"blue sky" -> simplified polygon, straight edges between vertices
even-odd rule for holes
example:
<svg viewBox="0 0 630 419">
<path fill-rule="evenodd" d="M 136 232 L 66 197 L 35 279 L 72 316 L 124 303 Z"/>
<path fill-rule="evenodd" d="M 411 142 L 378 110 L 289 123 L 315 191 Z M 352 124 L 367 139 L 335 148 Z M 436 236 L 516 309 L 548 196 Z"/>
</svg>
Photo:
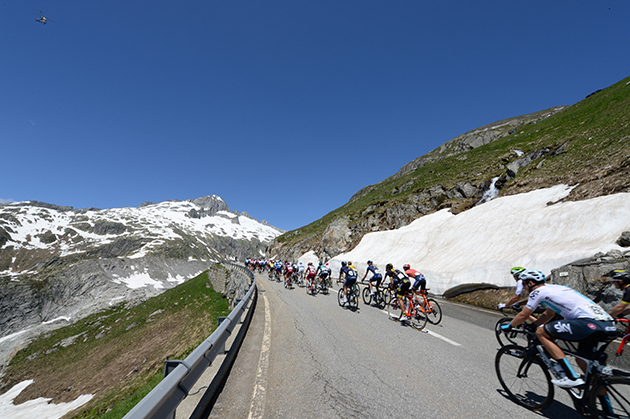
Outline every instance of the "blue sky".
<svg viewBox="0 0 630 419">
<path fill-rule="evenodd" d="M 217 194 L 231 207 L 287 230 L 310 223 L 343 204 L 359 189 L 387 178 L 406 163 L 458 135 L 488 123 L 560 105 L 569 105 L 630 75 L 629 33 L 630 0 L 492 1 L 407 0 L 395 1 L 348 0 L 286 1 L 223 0 L 219 1 L 23 1 L 0 3 L 0 202 L 37 200 L 65 206 L 109 208 Z M 43 25 L 34 21 L 40 9 L 53 21 Z"/>
</svg>

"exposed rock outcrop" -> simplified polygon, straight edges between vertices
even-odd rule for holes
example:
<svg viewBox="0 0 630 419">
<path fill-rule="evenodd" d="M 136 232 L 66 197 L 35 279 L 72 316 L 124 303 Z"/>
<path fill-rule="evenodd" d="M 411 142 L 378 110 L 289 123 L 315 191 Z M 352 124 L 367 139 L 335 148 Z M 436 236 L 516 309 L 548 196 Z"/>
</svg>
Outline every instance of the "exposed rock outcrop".
<svg viewBox="0 0 630 419">
<path fill-rule="evenodd" d="M 630 251 L 623 253 L 617 250 L 614 250 L 605 254 L 599 253 L 590 258 L 579 260 L 552 270 L 549 280 L 550 282 L 569 286 L 579 292 L 592 298 L 599 297 L 598 302 L 605 310 L 609 311 L 612 307 L 618 303 L 622 295 L 621 291 L 612 286 L 602 288 L 602 276 L 611 271 L 617 269 L 630 269 Z"/>
<path fill-rule="evenodd" d="M 624 231 L 617 241 L 617 244 L 623 247 L 630 247 L 630 231 Z"/>
</svg>

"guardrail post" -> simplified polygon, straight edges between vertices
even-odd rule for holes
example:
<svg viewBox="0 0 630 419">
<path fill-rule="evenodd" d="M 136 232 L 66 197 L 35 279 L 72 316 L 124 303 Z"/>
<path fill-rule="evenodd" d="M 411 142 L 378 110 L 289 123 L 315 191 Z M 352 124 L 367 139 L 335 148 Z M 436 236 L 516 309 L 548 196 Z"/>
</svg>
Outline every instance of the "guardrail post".
<svg viewBox="0 0 630 419">
<path fill-rule="evenodd" d="M 229 317 L 218 317 L 217 320 L 217 327 L 221 325 L 222 322 L 228 318 Z M 220 348 L 219 352 L 217 353 L 224 354 L 226 353 L 225 346 L 225 341 Z"/>
</svg>

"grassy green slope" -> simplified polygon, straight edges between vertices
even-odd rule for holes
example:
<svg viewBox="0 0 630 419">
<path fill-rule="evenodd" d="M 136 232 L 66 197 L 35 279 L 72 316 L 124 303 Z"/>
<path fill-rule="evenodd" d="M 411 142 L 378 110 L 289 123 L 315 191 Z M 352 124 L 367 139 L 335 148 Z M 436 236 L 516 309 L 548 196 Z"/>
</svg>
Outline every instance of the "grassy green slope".
<svg viewBox="0 0 630 419">
<path fill-rule="evenodd" d="M 229 314 L 228 301 L 212 288 L 206 272 L 135 307 L 120 306 L 95 314 L 66 327 L 55 330 L 35 340 L 13 358 L 2 381 L 3 391 L 24 380 L 33 379 L 34 383 L 26 388 L 16 400 L 16 404 L 38 397 L 52 398 L 54 403 L 71 401 L 82 394 L 95 394 L 94 398 L 72 417 L 122 417 L 129 410 L 160 381 L 163 373 L 163 362 L 168 355 L 173 359 L 183 359 L 216 329 L 217 317 Z M 225 269 L 218 265 L 215 269 Z"/>
<path fill-rule="evenodd" d="M 440 183 L 445 189 L 451 189 L 459 182 L 478 184 L 505 173 L 506 165 L 519 158 L 512 150 L 518 149 L 526 154 L 546 148 L 552 152 L 567 143 L 556 156 L 547 155 L 519 171 L 516 178 L 505 182 L 500 195 L 514 194 L 561 183 L 574 185 L 580 183 L 569 199 L 583 199 L 617 192 L 628 189 L 627 169 L 630 164 L 630 77 L 608 88 L 591 95 L 580 102 L 537 123 L 519 127 L 515 133 L 480 147 L 430 163 L 400 177 L 393 176 L 365 189 L 366 193 L 308 225 L 286 233 L 275 239 L 285 247 L 300 242 L 306 243 L 318 241 L 330 222 L 337 218 L 345 216 L 350 217 L 350 224 L 359 220 L 375 208 L 382 212 L 388 208 L 403 203 L 413 194 L 421 193 Z M 463 203 L 461 199 L 444 199 L 439 208 L 450 207 L 457 211 L 465 210 L 473 204 L 469 201 Z M 426 156 L 439 155 L 440 151 L 436 149 Z"/>
</svg>

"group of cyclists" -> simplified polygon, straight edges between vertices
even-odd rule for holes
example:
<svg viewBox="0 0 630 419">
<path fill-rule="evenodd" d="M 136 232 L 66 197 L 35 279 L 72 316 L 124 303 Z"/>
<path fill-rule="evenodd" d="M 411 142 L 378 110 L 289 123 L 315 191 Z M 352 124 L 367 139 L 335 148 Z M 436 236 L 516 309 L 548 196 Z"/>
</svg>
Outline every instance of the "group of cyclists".
<svg viewBox="0 0 630 419">
<path fill-rule="evenodd" d="M 395 269 L 392 263 L 387 263 L 384 276 L 374 264 L 372 260 L 368 260 L 366 272 L 362 279 L 364 282 L 369 274 L 368 282 L 370 291 L 373 296 L 382 283 L 389 279 L 389 288 L 395 295 L 401 307 L 404 296 L 413 292 L 426 292 L 426 277 L 420 272 L 411 268 L 409 264 L 403 265 L 402 270 Z M 347 297 L 348 289 L 352 287 L 357 281 L 357 271 L 352 262 L 348 262 L 342 261 L 339 276 L 339 280 L 344 280 L 344 296 L 343 303 L 347 302 Z"/>
<path fill-rule="evenodd" d="M 388 287 L 397 299 L 398 303 L 402 306 L 402 301 L 405 296 L 412 293 L 426 293 L 426 278 L 421 272 L 411 268 L 409 264 L 403 265 L 402 270 L 394 268 L 392 262 L 386 265 L 384 275 L 371 260 L 367 260 L 367 269 L 361 281 L 367 280 L 371 296 L 376 294 L 379 287 L 389 279 Z M 314 285 L 318 287 L 327 282 L 330 286 L 331 274 L 330 263 L 319 261 L 317 267 L 310 261 L 306 266 L 301 262 L 293 262 L 276 260 L 254 259 L 246 259 L 244 264 L 252 270 L 262 272 L 267 270 L 270 277 L 274 276 L 278 279 L 283 278 L 290 286 L 292 280 L 306 281 L 309 286 Z M 343 303 L 347 302 L 348 289 L 354 286 L 358 278 L 358 271 L 351 261 L 342 261 L 339 276 L 338 282 L 343 282 Z"/>
<path fill-rule="evenodd" d="M 324 263 L 320 261 L 317 267 L 310 261 L 305 265 L 301 262 L 293 262 L 277 260 L 255 259 L 246 259 L 245 264 L 250 270 L 261 272 L 268 271 L 270 278 L 274 277 L 278 280 L 284 277 L 285 284 L 290 288 L 295 281 L 307 283 L 309 287 L 320 287 L 330 280 L 331 269 L 329 263 Z"/>
<path fill-rule="evenodd" d="M 591 299 L 567 286 L 547 283 L 547 278 L 540 270 L 515 267 L 509 272 L 517 282 L 515 294 L 508 302 L 498 304 L 499 309 L 506 307 L 517 307 L 521 310 L 510 322 L 502 325 L 500 331 L 506 333 L 521 329 L 525 330 L 537 339 L 551 359 L 550 370 L 553 376 L 552 383 L 563 389 L 582 388 L 585 384 L 585 377 L 573 368 L 557 341 L 576 342 L 578 355 L 605 365 L 606 357 L 603 348 L 619 334 L 613 319 L 630 314 L 630 271 L 615 269 L 602 277 L 604 284 L 612 284 L 623 293 L 621 301 L 608 312 Z M 413 293 L 427 293 L 427 282 L 425 276 L 407 264 L 396 270 L 391 262 L 384 267 L 386 272 L 382 273 L 370 259 L 361 281 L 366 281 L 373 296 L 389 280 L 388 288 L 399 305 L 403 307 L 403 298 Z M 330 281 L 331 273 L 329 264 L 321 262 L 315 267 L 311 262 L 307 265 L 276 261 L 251 260 L 246 262 L 252 269 L 267 269 L 280 275 L 290 276 L 294 272 L 312 283 L 317 277 L 320 281 Z M 359 278 L 358 270 L 351 262 L 342 261 L 338 281 L 343 282 L 343 303 L 347 302 L 348 293 Z M 603 406 L 611 404 L 607 394 L 603 392 L 597 396 Z M 575 358 L 581 371 L 586 373 L 587 365 L 583 359 Z M 523 307 L 518 306 L 525 290 L 529 293 Z"/>
</svg>

